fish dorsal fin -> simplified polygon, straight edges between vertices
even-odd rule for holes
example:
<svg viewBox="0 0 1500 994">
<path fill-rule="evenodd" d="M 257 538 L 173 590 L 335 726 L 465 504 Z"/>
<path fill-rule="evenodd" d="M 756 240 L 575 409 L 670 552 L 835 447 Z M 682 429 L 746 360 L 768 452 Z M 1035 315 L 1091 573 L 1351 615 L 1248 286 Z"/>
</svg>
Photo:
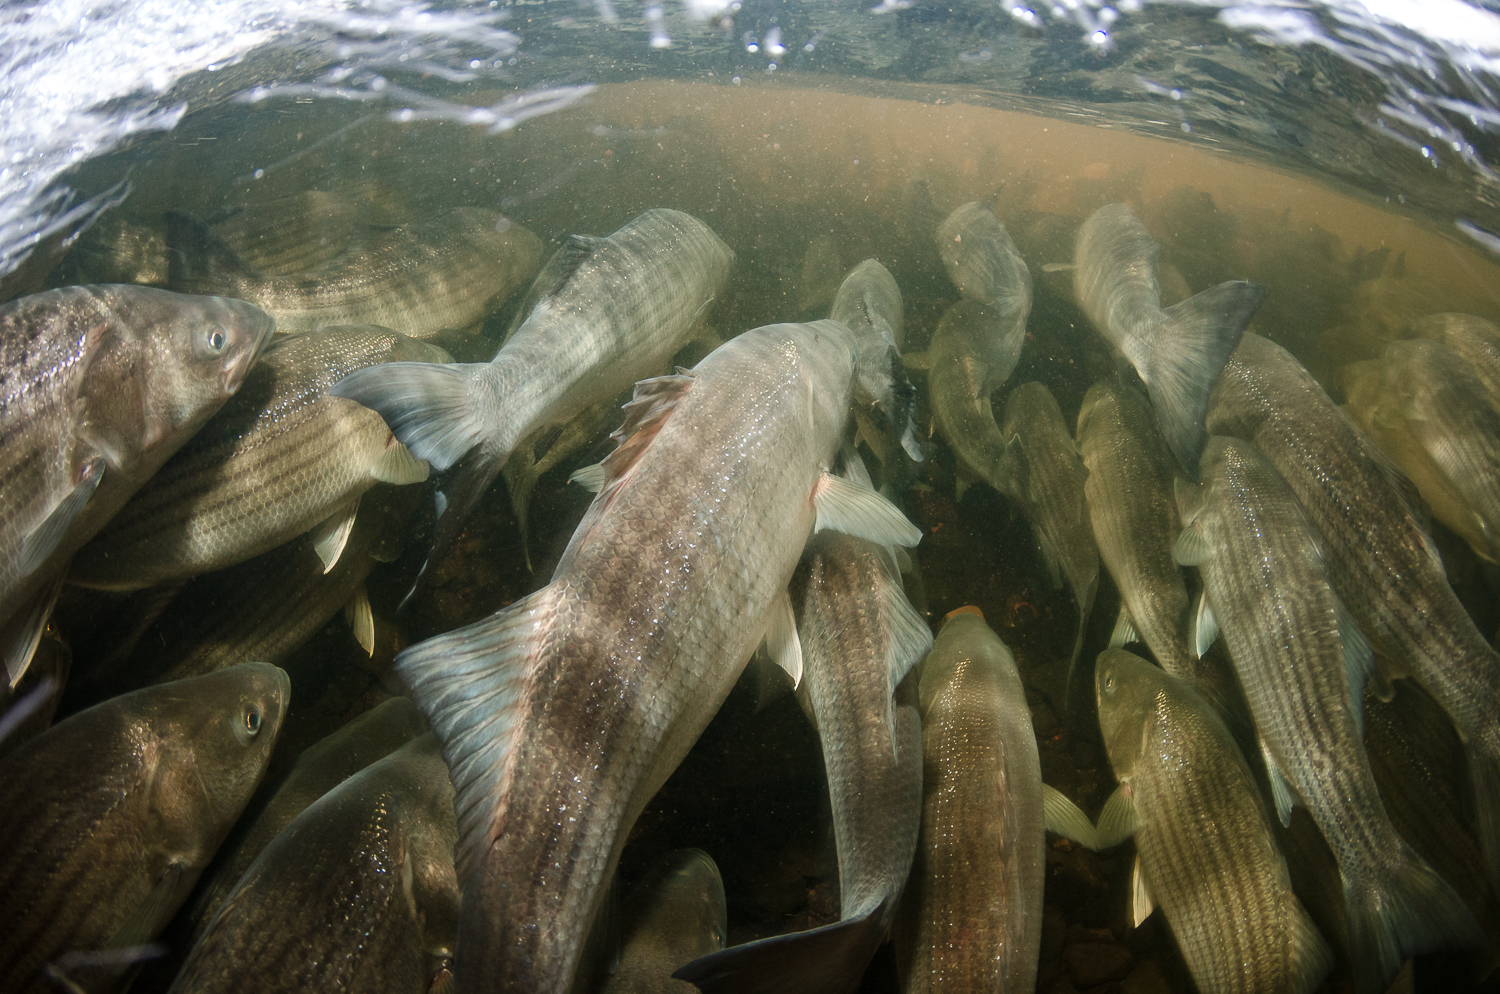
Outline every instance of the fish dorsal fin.
<svg viewBox="0 0 1500 994">
<path fill-rule="evenodd" d="M 178 292 L 216 292 L 224 280 L 257 279 L 261 276 L 201 220 L 185 212 L 172 210 L 164 213 L 166 228 L 165 240 L 168 263 L 168 288 Z"/>
<path fill-rule="evenodd" d="M 1273 799 L 1278 819 L 1284 828 L 1290 826 L 1291 812 L 1296 800 L 1291 787 L 1263 738 L 1261 738 L 1260 745 L 1272 791 Z"/>
<path fill-rule="evenodd" d="M 631 401 L 623 405 L 625 421 L 610 437 L 618 442 L 617 447 L 600 464 L 605 473 L 605 487 L 624 478 L 634 467 L 661 429 L 667 419 L 694 382 L 692 371 L 680 370 L 673 374 L 641 380 L 635 386 Z"/>
<path fill-rule="evenodd" d="M 1205 589 L 1199 593 L 1194 618 L 1192 637 L 1195 658 L 1202 658 L 1219 634 L 1220 628 Z"/>
<path fill-rule="evenodd" d="M 1129 643 L 1139 642 L 1140 638 L 1133 624 L 1127 608 L 1122 604 L 1116 624 L 1112 632 L 1109 643 L 1109 648 L 1120 648 Z"/>
<path fill-rule="evenodd" d="M 360 498 L 356 498 L 341 507 L 312 530 L 313 546 L 324 565 L 323 571 L 325 575 L 332 570 L 339 561 L 353 527 L 360 503 Z"/>
<path fill-rule="evenodd" d="M 921 532 L 891 502 L 874 491 L 825 472 L 814 485 L 812 497 L 816 512 L 815 532 L 830 529 L 866 539 L 880 545 L 916 546 L 920 542 Z"/>
<path fill-rule="evenodd" d="M 1121 784 L 1107 800 L 1096 826 L 1096 841 L 1099 849 L 1105 849 L 1117 845 L 1136 832 L 1142 823 L 1130 787 L 1126 784 Z"/>
<path fill-rule="evenodd" d="M 1140 857 L 1138 853 L 1133 862 L 1132 875 L 1132 923 L 1134 927 L 1139 927 L 1154 910 L 1154 905 L 1142 873 Z"/>
<path fill-rule="evenodd" d="M 406 648 L 396 657 L 395 668 L 441 741 L 454 789 L 459 841 L 455 851 L 459 879 L 464 881 L 479 864 L 490 844 L 501 787 L 516 735 L 520 700 L 538 645 L 537 635 L 551 626 L 562 591 L 556 582 L 512 604 L 486 619 Z"/>
<path fill-rule="evenodd" d="M 1099 849 L 1097 829 L 1080 808 L 1061 792 L 1044 783 L 1042 787 L 1044 822 L 1045 829 L 1065 837 L 1090 850 Z"/>
<path fill-rule="evenodd" d="M 375 644 L 375 629 L 373 613 L 365 584 L 361 582 L 344 608 L 346 619 L 356 640 L 369 656 L 373 657 Z"/>
<path fill-rule="evenodd" d="M 384 451 L 371 468 L 370 473 L 371 477 L 378 481 L 398 485 L 412 484 L 424 482 L 429 476 L 429 465 L 425 461 L 416 459 L 405 445 L 392 437 L 388 442 Z"/>
<path fill-rule="evenodd" d="M 605 239 L 577 234 L 568 236 L 538 272 L 522 301 L 502 341 L 508 341 L 543 303 L 560 292 Z"/>
<path fill-rule="evenodd" d="M 767 651 L 772 661 L 788 673 L 795 689 L 800 683 L 803 671 L 803 655 L 797 630 L 794 612 L 788 592 L 784 588 L 774 599 L 770 608 L 764 640 Z"/>
<path fill-rule="evenodd" d="M 931 629 L 906 597 L 900 580 L 894 576 L 882 577 L 877 595 L 880 603 L 880 617 L 886 626 L 887 666 L 890 694 L 900 684 L 907 674 L 931 648 L 933 641 Z"/>
<path fill-rule="evenodd" d="M 85 463 L 74 486 L 52 509 L 48 514 L 24 539 L 19 552 L 17 565 L 20 575 L 28 576 L 42 566 L 60 543 L 97 488 L 105 473 L 105 459 L 96 455 Z"/>
</svg>

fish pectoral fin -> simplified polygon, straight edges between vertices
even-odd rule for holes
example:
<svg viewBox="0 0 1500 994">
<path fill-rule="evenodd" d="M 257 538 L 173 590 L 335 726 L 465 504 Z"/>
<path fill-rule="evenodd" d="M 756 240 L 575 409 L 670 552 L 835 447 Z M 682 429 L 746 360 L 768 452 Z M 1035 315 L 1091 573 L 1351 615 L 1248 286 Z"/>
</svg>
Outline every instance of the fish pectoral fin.
<svg viewBox="0 0 1500 994">
<path fill-rule="evenodd" d="M 1199 593 L 1194 617 L 1192 639 L 1195 658 L 1202 658 L 1219 634 L 1219 626 L 1205 590 Z"/>
<path fill-rule="evenodd" d="M 589 492 L 596 493 L 602 490 L 607 481 L 607 473 L 602 463 L 596 463 L 576 469 L 568 478 L 568 482 L 579 485 Z"/>
<path fill-rule="evenodd" d="M 1214 551 L 1201 521 L 1196 521 L 1190 524 L 1185 524 L 1176 541 L 1174 548 L 1174 560 L 1181 566 L 1199 566 L 1212 557 Z"/>
<path fill-rule="evenodd" d="M 1284 828 L 1290 826 L 1291 812 L 1296 802 L 1293 790 L 1270 751 L 1265 741 L 1261 738 L 1260 745 L 1272 791 L 1277 817 Z"/>
<path fill-rule="evenodd" d="M 378 481 L 396 485 L 404 485 L 424 482 L 430 476 L 430 468 L 427 462 L 415 458 L 407 447 L 393 437 L 389 441 L 385 450 L 370 469 L 370 476 Z"/>
<path fill-rule="evenodd" d="M 78 482 L 52 509 L 47 515 L 24 539 L 19 550 L 17 567 L 21 576 L 28 576 L 42 566 L 58 546 L 101 482 L 105 471 L 105 461 L 102 456 L 95 455 L 84 464 Z"/>
<path fill-rule="evenodd" d="M 332 570 L 339 560 L 346 545 L 354 524 L 360 504 L 360 497 L 342 506 L 312 530 L 313 546 L 324 566 L 323 572 L 325 575 Z"/>
<path fill-rule="evenodd" d="M 518 709 L 536 636 L 552 624 L 560 588 L 553 583 L 509 605 L 487 619 L 410 646 L 397 655 L 394 668 L 439 737 L 454 789 L 459 842 L 455 852 L 460 880 L 467 879 L 486 853 L 501 781 L 509 756 Z"/>
<path fill-rule="evenodd" d="M 170 861 L 165 870 L 139 907 L 105 940 L 102 948 L 115 949 L 139 946 L 154 939 L 166 925 L 182 902 L 191 886 L 187 862 L 179 858 Z"/>
<path fill-rule="evenodd" d="M 0 628 L 0 656 L 3 656 L 9 688 L 14 690 L 29 667 L 51 615 L 63 583 L 64 571 L 59 571 L 55 578 L 47 583 Z"/>
<path fill-rule="evenodd" d="M 1045 532 L 1039 528 L 1035 530 L 1043 561 L 1054 589 L 1062 589 L 1064 578 L 1060 560 L 1055 547 Z"/>
<path fill-rule="evenodd" d="M 1154 910 L 1154 904 L 1141 871 L 1141 864 L 1139 854 L 1133 862 L 1131 887 L 1132 895 L 1132 927 L 1139 927 Z"/>
<path fill-rule="evenodd" d="M 816 512 L 815 532 L 830 529 L 868 540 L 880 545 L 916 546 L 920 542 L 921 532 L 891 502 L 874 491 L 825 472 L 814 486 L 812 497 Z"/>
<path fill-rule="evenodd" d="M 1119 844 L 1138 830 L 1141 825 L 1139 813 L 1129 786 L 1123 783 L 1108 798 L 1096 825 L 1096 840 L 1098 850 L 1106 849 Z"/>
<path fill-rule="evenodd" d="M 1046 830 L 1061 835 L 1090 850 L 1098 850 L 1098 831 L 1083 811 L 1066 796 L 1045 782 L 1042 786 L 1044 822 Z"/>
<path fill-rule="evenodd" d="M 1032 480 L 1032 474 L 1026 454 L 1018 435 L 1012 435 L 1005 445 L 1004 455 L 996 474 L 997 480 L 1004 482 L 1003 495 L 1007 497 L 1013 505 L 1029 499 L 1034 506 L 1037 502 Z"/>
<path fill-rule="evenodd" d="M 764 637 L 767 651 L 771 659 L 791 676 L 794 688 L 800 684 L 803 671 L 803 656 L 789 593 L 784 588 L 773 600 Z"/>
<path fill-rule="evenodd" d="M 1118 617 L 1109 641 L 1109 648 L 1120 648 L 1129 643 L 1141 642 L 1141 640 L 1126 607 L 1122 604 Z"/>
<path fill-rule="evenodd" d="M 365 584 L 361 582 L 344 608 L 345 617 L 356 640 L 371 658 L 374 654 L 375 638 L 375 627 L 373 613 Z"/>
</svg>

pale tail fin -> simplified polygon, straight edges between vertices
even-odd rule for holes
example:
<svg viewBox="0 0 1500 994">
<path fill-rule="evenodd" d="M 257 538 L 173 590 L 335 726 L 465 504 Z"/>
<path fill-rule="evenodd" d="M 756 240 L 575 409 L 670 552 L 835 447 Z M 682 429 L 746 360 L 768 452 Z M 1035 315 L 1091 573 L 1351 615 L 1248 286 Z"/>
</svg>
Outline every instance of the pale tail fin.
<svg viewBox="0 0 1500 994">
<path fill-rule="evenodd" d="M 535 636 L 550 624 L 558 591 L 549 585 L 484 620 L 409 647 L 396 656 L 395 668 L 442 743 L 456 795 L 455 804 L 459 834 L 456 858 L 461 880 L 483 859 L 499 798 L 499 786 L 510 754 L 521 692 L 537 642 Z"/>
<path fill-rule="evenodd" d="M 699 958 L 678 969 L 672 977 L 692 983 L 709 994 L 847 994 L 857 989 L 867 966 L 885 934 L 884 901 L 865 914 L 816 929 L 777 936 L 735 946 Z"/>
<path fill-rule="evenodd" d="M 1486 945 L 1486 936 L 1461 898 L 1415 851 L 1401 841 L 1399 858 L 1382 866 L 1377 874 L 1345 882 L 1345 895 L 1357 994 L 1377 994 L 1385 990 L 1406 959 L 1418 954 L 1442 950 L 1483 949 Z"/>
<path fill-rule="evenodd" d="M 1204 291 L 1165 310 L 1166 322 L 1156 342 L 1156 357 L 1146 378 L 1148 391 L 1164 436 L 1182 467 L 1196 480 L 1198 476 L 1199 456 L 1206 438 L 1205 420 L 1211 392 L 1232 352 L 1238 345 L 1248 323 L 1266 294 L 1265 288 L 1247 281 L 1228 281 Z"/>
</svg>

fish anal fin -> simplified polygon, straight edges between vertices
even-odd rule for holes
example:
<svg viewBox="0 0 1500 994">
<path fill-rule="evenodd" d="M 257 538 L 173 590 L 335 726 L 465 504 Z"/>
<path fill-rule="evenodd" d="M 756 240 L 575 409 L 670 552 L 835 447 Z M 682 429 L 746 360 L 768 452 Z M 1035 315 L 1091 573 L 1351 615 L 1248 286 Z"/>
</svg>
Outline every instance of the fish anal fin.
<svg viewBox="0 0 1500 994">
<path fill-rule="evenodd" d="M 19 550 L 17 567 L 21 576 L 28 576 L 42 566 L 58 546 L 101 482 L 105 471 L 105 460 L 96 454 L 85 462 L 73 487 L 52 509 L 48 514 L 24 539 Z"/>
<path fill-rule="evenodd" d="M 324 566 L 323 572 L 325 575 L 337 565 L 351 533 L 360 503 L 360 498 L 356 498 L 336 510 L 326 519 L 313 529 L 313 546 Z"/>
<path fill-rule="evenodd" d="M 46 628 L 63 583 L 63 572 L 59 571 L 55 578 L 48 582 L 8 620 L 0 628 L 0 654 L 4 660 L 9 690 L 15 690 L 28 668 Z"/>
<path fill-rule="evenodd" d="M 568 482 L 578 485 L 590 492 L 597 493 L 602 490 L 607 482 L 608 476 L 606 469 L 600 462 L 582 467 L 574 471 L 568 478 Z"/>
<path fill-rule="evenodd" d="M 814 486 L 812 498 L 816 511 L 815 531 L 830 529 L 868 540 L 880 545 L 916 546 L 921 541 L 921 533 L 894 504 L 874 491 L 828 473 L 823 473 Z"/>
<path fill-rule="evenodd" d="M 373 657 L 375 645 L 375 627 L 373 613 L 365 584 L 361 582 L 345 606 L 345 617 L 356 640 L 369 656 Z"/>
<path fill-rule="evenodd" d="M 794 688 L 800 684 L 803 671 L 803 656 L 794 613 L 789 594 L 784 588 L 774 599 L 770 609 L 765 636 L 765 643 L 770 659 L 788 673 L 792 680 Z"/>
<path fill-rule="evenodd" d="M 441 741 L 454 788 L 459 841 L 455 854 L 461 881 L 479 865 L 490 843 L 502 780 L 509 763 L 523 689 L 541 633 L 551 625 L 560 593 L 555 583 L 539 590 L 481 621 L 406 648 L 396 657 L 395 668 Z"/>
<path fill-rule="evenodd" d="M 1292 808 L 1295 803 L 1295 795 L 1281 768 L 1265 742 L 1261 740 L 1261 749 L 1272 791 L 1273 800 L 1278 819 L 1284 828 L 1290 826 Z"/>
<path fill-rule="evenodd" d="M 1154 904 L 1142 872 L 1140 859 L 1138 854 L 1133 862 L 1132 873 L 1132 927 L 1139 927 L 1154 910 Z"/>
</svg>

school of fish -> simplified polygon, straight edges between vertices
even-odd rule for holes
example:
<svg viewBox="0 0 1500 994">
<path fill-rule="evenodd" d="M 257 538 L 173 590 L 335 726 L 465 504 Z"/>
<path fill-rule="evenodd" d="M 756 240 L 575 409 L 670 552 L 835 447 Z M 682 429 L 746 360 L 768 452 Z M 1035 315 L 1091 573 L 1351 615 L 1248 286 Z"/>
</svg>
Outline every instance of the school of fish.
<svg viewBox="0 0 1500 994">
<path fill-rule="evenodd" d="M 1500 563 L 1500 327 L 1468 314 L 1428 314 L 1375 357 L 1339 370 L 1342 405 L 1254 317 L 1268 289 L 1237 279 L 1163 305 L 1156 239 L 1124 202 L 1078 217 L 1072 261 L 1027 259 L 990 205 L 960 204 L 924 235 L 951 284 L 915 355 L 898 279 L 874 258 L 843 272 L 836 243 L 812 239 L 801 303 L 779 323 L 732 329 L 713 324 L 744 260 L 704 219 L 661 205 L 604 232 L 562 232 L 545 262 L 543 238 L 489 208 L 378 220 L 346 194 L 312 190 L 205 220 L 175 210 L 148 224 L 108 216 L 61 267 L 68 283 L 0 305 L 0 893 L 0 994 L 57 990 L 488 992 L 1029 992 L 1038 988 L 1050 853 L 1129 846 L 1129 926 L 1159 911 L 1193 986 L 1205 994 L 1386 990 L 1415 956 L 1462 953 L 1478 981 L 1500 952 L 1500 661 L 1450 584 L 1437 535 Z M 702 846 L 663 853 L 626 896 L 619 869 L 647 811 L 747 672 L 795 694 L 820 744 L 837 886 L 836 918 L 731 943 L 739 894 Z M 971 605 L 931 618 L 923 585 L 924 530 L 911 522 L 935 459 L 959 502 L 971 487 L 1011 510 L 1034 538 L 1036 573 L 1065 600 L 1046 706 L 993 620 Z M 1043 382 L 1009 382 L 1034 335 L 1032 266 L 1070 275 L 1075 305 L 1117 361 L 1069 411 Z M 442 598 L 476 564 L 469 536 L 495 518 L 491 485 L 503 473 L 526 561 L 551 566 L 528 590 L 434 630 L 405 607 Z M 329 716 L 280 665 L 341 610 L 382 689 Z M 1096 732 L 1119 786 L 1091 817 L 1045 777 L 1034 714 L 1043 705 Z M 555 467 L 593 498 L 553 549 L 527 538 L 532 490 Z M 1112 588 L 1120 608 L 1108 641 L 1089 635 L 1092 609 Z"/>
</svg>

